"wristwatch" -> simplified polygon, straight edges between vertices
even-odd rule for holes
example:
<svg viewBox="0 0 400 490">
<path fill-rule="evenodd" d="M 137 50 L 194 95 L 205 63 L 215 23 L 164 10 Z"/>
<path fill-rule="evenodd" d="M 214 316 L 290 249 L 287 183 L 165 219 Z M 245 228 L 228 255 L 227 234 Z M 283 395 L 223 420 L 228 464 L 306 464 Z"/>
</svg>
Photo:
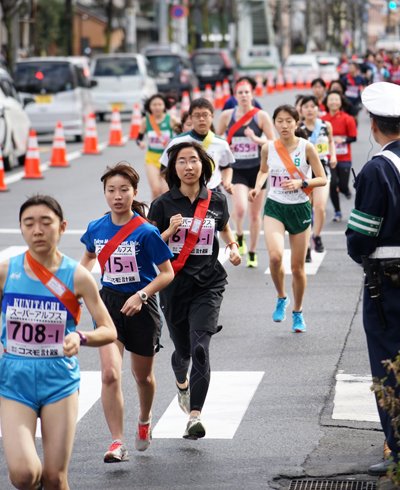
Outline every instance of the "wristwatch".
<svg viewBox="0 0 400 490">
<path fill-rule="evenodd" d="M 301 190 L 302 189 L 304 189 L 308 187 L 308 182 L 306 180 L 302 180 Z"/>
<path fill-rule="evenodd" d="M 147 303 L 148 296 L 146 292 L 142 291 L 138 291 L 138 294 L 140 298 L 144 304 L 148 304 Z"/>
<path fill-rule="evenodd" d="M 76 333 L 79 335 L 80 339 L 80 344 L 81 346 L 86 344 L 87 341 L 87 337 L 80 332 L 81 331 L 75 330 L 75 334 Z"/>
</svg>

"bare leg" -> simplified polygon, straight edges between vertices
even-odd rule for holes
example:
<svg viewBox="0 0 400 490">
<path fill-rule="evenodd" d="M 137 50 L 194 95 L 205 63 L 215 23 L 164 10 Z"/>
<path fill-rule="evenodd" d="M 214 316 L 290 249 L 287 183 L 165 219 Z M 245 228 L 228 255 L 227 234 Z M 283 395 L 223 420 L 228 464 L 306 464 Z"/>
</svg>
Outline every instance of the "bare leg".
<svg viewBox="0 0 400 490">
<path fill-rule="evenodd" d="M 307 278 L 305 272 L 305 259 L 310 236 L 310 226 L 308 229 L 301 233 L 294 235 L 289 235 L 291 251 L 291 258 L 292 282 L 294 298 L 294 306 L 293 311 L 298 312 L 302 310 L 302 304 L 307 282 Z"/>
<path fill-rule="evenodd" d="M 160 175 L 160 171 L 158 167 L 154 165 L 150 164 L 146 164 L 145 167 L 148 180 L 151 190 L 152 196 L 152 200 L 153 200 L 160 196 L 161 192 L 161 181 L 162 179 Z"/>
<path fill-rule="evenodd" d="M 285 283 L 285 270 L 283 266 L 284 241 L 285 231 L 283 223 L 269 216 L 264 216 L 264 227 L 265 239 L 269 255 L 271 276 L 278 294 L 278 298 L 286 298 Z"/>
<path fill-rule="evenodd" d="M 232 196 L 233 209 L 232 218 L 234 222 L 237 235 L 243 235 L 243 222 L 247 211 L 248 205 L 248 187 L 242 184 L 234 184 L 234 192 Z"/>
<path fill-rule="evenodd" d="M 313 232 L 315 236 L 320 236 L 325 220 L 326 214 L 325 210 L 327 201 L 329 196 L 329 184 L 324 185 L 326 186 L 314 188 L 313 195 L 314 222 L 314 228 Z"/>
<path fill-rule="evenodd" d="M 255 252 L 258 242 L 259 236 L 261 229 L 262 225 L 262 221 L 261 210 L 263 206 L 265 200 L 265 196 L 266 190 L 261 190 L 259 195 L 253 202 L 249 203 L 249 217 L 250 243 L 249 252 Z M 248 193 L 249 189 L 246 187 Z"/>
<path fill-rule="evenodd" d="M 102 392 L 101 396 L 104 414 L 113 440 L 119 439 L 123 442 L 123 422 L 124 404 L 121 386 L 121 371 L 124 347 L 122 343 L 117 340 L 114 343 L 103 346 L 99 348 L 101 362 L 102 376 Z"/>
<path fill-rule="evenodd" d="M 156 385 L 155 378 L 153 372 L 154 357 L 142 356 L 132 353 L 131 354 L 131 371 L 136 381 L 139 398 L 140 407 L 139 418 L 140 422 L 147 422 L 150 418 L 152 405 L 154 400 Z"/>
</svg>

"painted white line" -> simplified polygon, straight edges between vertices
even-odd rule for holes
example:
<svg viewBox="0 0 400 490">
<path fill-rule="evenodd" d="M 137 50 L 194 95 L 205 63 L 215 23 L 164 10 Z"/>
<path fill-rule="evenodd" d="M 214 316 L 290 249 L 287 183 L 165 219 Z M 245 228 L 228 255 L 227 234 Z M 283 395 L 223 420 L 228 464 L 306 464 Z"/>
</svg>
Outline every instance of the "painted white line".
<svg viewBox="0 0 400 490">
<path fill-rule="evenodd" d="M 232 439 L 241 422 L 263 376 L 264 372 L 213 372 L 211 374 L 211 381 L 201 418 L 206 428 L 206 439 Z M 153 438 L 182 438 L 189 417 L 181 411 L 176 396 L 154 428 L 153 433 Z"/>
<path fill-rule="evenodd" d="M 323 231 L 321 235 L 321 236 L 334 235 L 344 235 L 345 233 L 345 231 Z M 244 230 L 243 233 L 245 235 L 250 235 L 250 231 L 248 230 Z M 264 235 L 265 234 L 263 230 L 261 230 L 260 233 L 260 235 Z M 287 231 L 284 232 L 286 233 L 284 234 L 289 235 Z M 235 232 L 237 231 L 233 230 L 234 233 L 237 233 Z"/>
<path fill-rule="evenodd" d="M 317 272 L 326 254 L 326 252 L 321 253 L 317 253 L 313 250 L 311 250 L 312 263 L 305 263 L 305 271 L 306 275 L 315 275 Z M 283 257 L 283 264 L 285 271 L 287 275 L 291 275 L 291 249 L 285 249 Z M 270 274 L 270 268 L 268 267 L 264 274 Z"/>
<path fill-rule="evenodd" d="M 370 375 L 364 376 L 341 373 L 336 374 L 336 383 L 334 401 L 334 407 L 332 415 L 332 419 L 374 422 L 380 422 L 374 394 L 370 389 L 372 382 L 372 378 Z"/>
<path fill-rule="evenodd" d="M 81 373 L 81 377 L 79 397 L 79 402 L 78 417 L 77 421 L 78 423 L 97 401 L 101 395 L 101 371 L 85 371 Z M 41 428 L 40 417 L 38 419 L 36 430 L 36 437 L 41 437 Z M 1 427 L 0 429 L 0 438 L 1 436 Z"/>
</svg>

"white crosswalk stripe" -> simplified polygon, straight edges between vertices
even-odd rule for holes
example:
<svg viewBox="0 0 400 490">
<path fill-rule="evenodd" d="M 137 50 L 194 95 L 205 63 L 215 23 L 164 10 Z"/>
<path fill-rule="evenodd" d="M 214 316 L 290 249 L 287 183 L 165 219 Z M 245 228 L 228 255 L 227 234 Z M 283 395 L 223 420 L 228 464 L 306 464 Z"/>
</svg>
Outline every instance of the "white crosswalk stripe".
<svg viewBox="0 0 400 490">
<path fill-rule="evenodd" d="M 311 250 L 312 263 L 305 263 L 305 271 L 306 275 L 315 275 L 317 272 L 326 254 L 326 252 L 321 253 L 317 253 L 313 250 Z M 291 250 L 285 248 L 283 258 L 283 264 L 285 271 L 287 275 L 291 275 Z M 270 274 L 270 268 L 268 267 L 264 274 Z"/>
</svg>

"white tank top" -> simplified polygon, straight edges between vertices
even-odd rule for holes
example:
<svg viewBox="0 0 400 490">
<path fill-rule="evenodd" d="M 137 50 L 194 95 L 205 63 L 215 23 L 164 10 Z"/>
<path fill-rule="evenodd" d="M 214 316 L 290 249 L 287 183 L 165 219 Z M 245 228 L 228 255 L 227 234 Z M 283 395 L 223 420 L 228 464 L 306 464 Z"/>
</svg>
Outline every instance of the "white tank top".
<svg viewBox="0 0 400 490">
<path fill-rule="evenodd" d="M 300 188 L 290 192 L 284 191 L 279 184 L 285 180 L 289 180 L 292 178 L 286 169 L 275 148 L 273 140 L 268 143 L 268 155 L 267 164 L 269 168 L 270 178 L 270 189 L 268 194 L 268 198 L 284 204 L 299 204 L 309 201 L 309 197 Z M 299 137 L 299 143 L 297 148 L 290 155 L 290 156 L 297 168 L 301 170 L 302 174 L 307 178 L 311 178 L 311 168 L 306 159 L 306 150 L 307 140 Z"/>
</svg>

